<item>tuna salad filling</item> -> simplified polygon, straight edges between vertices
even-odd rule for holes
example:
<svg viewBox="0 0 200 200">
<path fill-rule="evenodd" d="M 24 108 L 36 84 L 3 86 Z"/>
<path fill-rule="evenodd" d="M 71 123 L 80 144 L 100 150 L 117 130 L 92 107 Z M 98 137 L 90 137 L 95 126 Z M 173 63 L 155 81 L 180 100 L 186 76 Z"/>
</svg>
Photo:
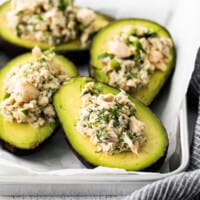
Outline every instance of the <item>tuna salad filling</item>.
<svg viewBox="0 0 200 200">
<path fill-rule="evenodd" d="M 136 28 L 130 25 L 125 27 L 119 34 L 114 35 L 113 39 L 107 43 L 107 48 L 108 50 L 99 56 L 103 67 L 103 71 L 109 78 L 109 84 L 115 87 L 119 87 L 127 92 L 134 91 L 142 87 L 146 86 L 149 82 L 150 77 L 156 70 L 163 71 L 167 70 L 167 65 L 171 59 L 170 50 L 173 45 L 172 40 L 168 38 L 158 36 L 154 31 L 143 26 L 139 26 Z"/>
<path fill-rule="evenodd" d="M 11 122 L 23 123 L 27 123 L 34 127 L 41 127 L 47 123 L 51 123 L 55 122 L 56 114 L 52 103 L 52 99 L 53 95 L 60 87 L 69 77 L 64 71 L 59 68 L 61 67 L 54 63 L 54 58 L 55 54 L 51 51 L 47 51 L 43 53 L 41 51 L 38 47 L 35 47 L 32 52 L 34 59 L 32 62 L 23 64 L 18 66 L 14 67 L 7 76 L 4 82 L 4 89 L 6 93 L 4 100 L 0 104 L 0 111 L 3 117 L 7 120 Z"/>
<path fill-rule="evenodd" d="M 50 45 L 57 45 L 71 41 L 80 38 L 80 41 L 83 47 L 87 45 L 90 41 L 91 37 L 95 31 L 94 22 L 96 17 L 95 13 L 91 10 L 86 8 L 82 8 L 78 10 L 73 6 L 73 0 L 35 0 L 31 1 L 25 0 L 11 0 L 11 9 L 7 16 L 8 22 L 11 28 L 15 29 L 16 33 L 19 38 L 35 41 L 48 43 Z"/>
<path fill-rule="evenodd" d="M 145 132 L 145 124 L 141 121 L 137 119 L 136 114 L 136 110 L 135 105 L 131 102 L 126 94 L 122 91 L 116 95 L 110 94 L 102 94 L 95 87 L 93 82 L 88 82 L 82 90 L 82 105 L 80 111 L 80 118 L 76 125 L 77 130 L 85 136 L 89 137 L 91 142 L 97 147 L 97 152 L 102 152 L 110 154 L 114 154 L 122 152 L 131 152 L 137 155 L 140 149 L 146 141 Z"/>
</svg>

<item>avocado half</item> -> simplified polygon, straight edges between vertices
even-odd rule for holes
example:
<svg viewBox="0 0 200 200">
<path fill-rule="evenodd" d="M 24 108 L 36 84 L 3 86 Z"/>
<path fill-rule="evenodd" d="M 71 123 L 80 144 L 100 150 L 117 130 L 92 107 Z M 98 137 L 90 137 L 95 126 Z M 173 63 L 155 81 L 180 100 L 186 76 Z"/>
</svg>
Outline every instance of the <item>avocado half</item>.
<svg viewBox="0 0 200 200">
<path fill-rule="evenodd" d="M 6 16 L 7 14 L 10 10 L 11 5 L 11 1 L 6 2 L 0 6 L 0 36 L 3 40 L 16 46 L 21 47 L 27 49 L 31 49 L 35 46 L 39 46 L 41 49 L 45 50 L 50 48 L 51 47 L 49 44 L 45 43 L 21 39 L 16 35 L 15 30 L 11 29 L 8 24 L 7 21 Z M 59 51 L 63 52 L 70 51 L 78 51 L 87 50 L 90 46 L 82 48 L 80 42 L 78 39 L 64 44 L 59 45 L 55 47 L 55 51 Z M 96 19 L 94 23 L 97 30 L 98 30 L 108 25 L 113 19 L 112 17 L 101 14 L 96 12 Z M 15 49 L 20 51 L 21 53 L 23 49 L 17 49 L 15 46 Z M 79 9 L 78 6 L 77 9 Z"/>
<path fill-rule="evenodd" d="M 0 138 L 2 141 L 4 148 L 13 153 L 22 155 L 31 153 L 38 149 L 41 145 L 43 143 L 54 133 L 57 126 L 58 126 L 58 122 L 54 123 L 47 124 L 39 128 L 34 128 L 28 124 L 22 123 L 10 122 L 4 119 L 0 113 Z M 0 72 L 0 104 L 4 100 L 6 93 L 4 89 L 4 82 L 7 75 L 16 65 L 25 64 L 23 63 L 31 62 L 34 58 L 31 53 L 27 53 L 16 58 L 10 61 Z M 57 66 L 66 71 L 69 76 L 72 77 L 77 76 L 77 71 L 73 63 L 72 63 L 62 56 L 56 54 L 55 58 L 55 62 Z"/>
<path fill-rule="evenodd" d="M 140 151 L 138 156 L 130 152 L 125 152 L 117 154 L 112 155 L 106 154 L 102 152 L 98 153 L 96 151 L 96 146 L 92 143 L 90 141 L 89 137 L 86 137 L 79 133 L 76 128 L 76 124 L 79 119 L 79 111 L 81 104 L 81 89 L 87 82 L 93 79 L 86 77 L 78 77 L 70 80 L 64 85 L 61 87 L 54 97 L 54 104 L 57 114 L 62 125 L 64 129 L 66 137 L 69 143 L 72 148 L 76 153 L 82 162 L 87 166 L 103 166 L 115 168 L 121 168 L 127 170 L 140 170 L 145 169 L 151 166 L 156 163 L 162 158 L 163 158 L 167 150 L 168 144 L 168 139 L 167 134 L 162 124 L 158 118 L 145 106 L 130 96 L 129 97 L 136 107 L 136 115 L 139 120 L 143 121 L 146 125 L 146 133 L 147 141 Z M 109 93 L 116 94 L 120 92 L 119 90 L 111 87 L 103 83 L 95 82 L 95 88 L 97 88 L 104 94 Z"/>
<path fill-rule="evenodd" d="M 169 32 L 165 28 L 158 24 L 152 21 L 144 19 L 139 19 L 125 19 L 116 21 L 111 24 L 100 31 L 96 36 L 93 41 L 91 49 L 91 63 L 90 72 L 91 76 L 97 80 L 105 83 L 109 83 L 109 78 L 102 70 L 102 64 L 98 56 L 103 53 L 107 52 L 107 44 L 113 37 L 113 35 L 117 34 L 122 30 L 124 26 L 131 25 L 135 26 L 142 25 L 146 27 L 151 29 L 156 32 L 158 36 L 161 36 L 169 38 L 173 41 L 171 36 Z M 146 105 L 150 104 L 159 92 L 171 73 L 175 65 L 176 55 L 174 43 L 173 42 L 173 46 L 170 51 L 171 58 L 167 65 L 167 69 L 163 72 L 158 70 L 153 73 L 150 77 L 149 84 L 141 88 L 136 91 L 129 94 Z"/>
</svg>

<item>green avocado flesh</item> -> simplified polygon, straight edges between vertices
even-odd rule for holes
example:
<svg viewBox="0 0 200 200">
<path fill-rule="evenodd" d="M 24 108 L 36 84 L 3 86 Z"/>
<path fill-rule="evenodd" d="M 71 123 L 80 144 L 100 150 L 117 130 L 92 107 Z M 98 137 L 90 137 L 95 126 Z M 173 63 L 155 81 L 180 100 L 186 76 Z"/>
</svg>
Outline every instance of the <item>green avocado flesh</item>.
<svg viewBox="0 0 200 200">
<path fill-rule="evenodd" d="M 136 155 L 130 152 L 125 152 L 117 154 L 111 155 L 102 152 L 98 153 L 96 151 L 96 146 L 92 143 L 90 141 L 89 137 L 84 136 L 78 132 L 76 128 L 76 124 L 79 119 L 79 111 L 81 104 L 81 89 L 87 82 L 93 80 L 87 77 L 79 77 L 70 80 L 64 85 L 59 90 L 54 97 L 54 105 L 58 115 L 60 121 L 63 127 L 67 138 L 74 151 L 81 157 L 83 158 L 84 163 L 87 162 L 95 166 L 103 166 L 117 168 L 121 168 L 127 170 L 141 170 L 146 168 L 157 162 L 161 158 L 163 157 L 167 149 L 168 145 L 168 138 L 166 132 L 158 118 L 145 106 L 138 101 L 134 99 L 130 96 L 129 97 L 136 107 L 136 116 L 139 120 L 144 122 L 146 127 L 146 133 L 147 141 L 143 147 L 139 151 L 139 155 Z M 95 88 L 97 88 L 104 94 L 110 93 L 115 94 L 119 93 L 120 91 L 105 84 L 99 82 L 95 82 Z"/>
<path fill-rule="evenodd" d="M 123 28 L 124 27 L 128 25 L 139 26 L 137 25 L 142 25 L 155 31 L 159 38 L 159 36 L 161 36 L 165 37 L 170 38 L 172 39 L 169 33 L 165 28 L 154 22 L 148 20 L 140 19 L 126 19 L 124 20 L 120 20 L 113 23 L 108 26 L 100 31 L 96 36 L 93 41 L 92 47 L 91 50 L 91 68 L 90 72 L 92 77 L 93 77 L 97 80 L 102 82 L 107 83 L 109 82 L 109 78 L 102 70 L 102 66 L 103 68 L 101 61 L 98 56 L 102 54 L 103 53 L 107 52 L 107 48 L 108 41 L 112 40 L 114 35 L 120 33 Z M 130 93 L 131 97 L 132 96 L 146 105 L 149 105 L 159 92 L 162 87 L 166 81 L 173 69 L 175 64 L 176 55 L 175 53 L 175 49 L 174 44 L 170 51 L 171 58 L 167 65 L 167 69 L 165 71 L 161 71 L 157 70 L 150 76 L 150 79 L 148 85 L 141 88 L 134 92 Z"/>
<path fill-rule="evenodd" d="M 37 147 L 53 134 L 54 131 L 58 124 L 59 123 L 55 123 L 47 124 L 45 126 L 38 128 L 34 128 L 28 124 L 23 123 L 9 122 L 4 119 L 0 113 L 0 139 L 4 142 L 19 149 L 29 150 L 34 149 Z M 27 53 L 27 54 L 22 55 L 10 61 L 0 72 L 0 103 L 5 99 L 6 91 L 5 93 L 4 86 L 4 81 L 8 73 L 17 65 L 19 65 L 31 62 L 34 58 L 31 53 Z M 74 65 L 69 61 L 62 56 L 57 55 L 55 58 L 55 62 L 59 68 L 65 70 L 67 74 L 71 77 L 77 76 L 77 71 Z"/>
<path fill-rule="evenodd" d="M 45 43 L 27 40 L 21 39 L 18 37 L 17 36 L 15 30 L 14 30 L 10 28 L 6 18 L 6 16 L 10 9 L 10 7 L 11 5 L 9 0 L 2 5 L 0 7 L 0 35 L 2 38 L 10 43 L 14 44 L 14 45 L 26 48 L 31 49 L 35 46 L 39 46 L 40 48 L 44 50 L 49 48 L 51 47 L 49 44 Z M 88 47 L 81 47 L 80 41 L 78 39 L 67 43 L 56 46 L 55 50 L 58 51 L 71 51 L 84 50 L 90 48 Z M 96 14 L 96 21 L 94 22 L 95 24 L 96 30 L 98 30 L 106 26 L 114 19 L 108 16 L 97 13 Z"/>
</svg>

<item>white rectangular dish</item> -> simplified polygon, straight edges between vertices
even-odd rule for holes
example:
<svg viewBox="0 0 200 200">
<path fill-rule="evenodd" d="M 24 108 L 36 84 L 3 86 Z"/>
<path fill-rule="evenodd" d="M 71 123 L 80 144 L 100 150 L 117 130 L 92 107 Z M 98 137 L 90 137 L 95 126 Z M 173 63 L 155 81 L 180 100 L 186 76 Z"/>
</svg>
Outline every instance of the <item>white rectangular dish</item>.
<svg viewBox="0 0 200 200">
<path fill-rule="evenodd" d="M 104 195 L 125 195 L 147 184 L 152 182 L 180 172 L 186 169 L 189 162 L 189 141 L 188 136 L 187 115 L 186 102 L 184 99 L 180 113 L 179 118 L 179 127 L 177 131 L 177 145 L 175 153 L 169 161 L 169 171 L 167 170 L 161 173 L 156 173 L 134 174 L 133 172 L 124 174 L 111 173 L 91 174 L 81 174 L 60 176 L 58 175 L 27 175 L 25 176 L 21 175 L 13 176 L 15 175 L 6 176 L 0 175 L 0 195 L 32 195 L 36 194 L 41 195 Z"/>
<path fill-rule="evenodd" d="M 92 171 L 84 171 L 85 167 L 83 167 L 68 148 L 59 132 L 42 151 L 36 154 L 21 158 L 13 156 L 2 151 L 0 146 L 0 195 L 72 195 L 125 195 L 147 184 L 185 170 L 189 162 L 189 139 L 187 121 L 187 115 L 186 100 L 183 101 L 180 112 L 178 112 L 181 103 L 186 91 L 192 71 L 197 45 L 191 42 L 191 38 L 198 42 L 200 30 L 197 30 L 195 22 L 200 17 L 196 17 L 194 10 L 199 7 L 194 4 L 192 4 L 186 0 L 180 1 L 164 0 L 161 5 L 159 0 L 154 0 L 150 1 L 144 0 L 137 1 L 123 0 L 119 0 L 117 4 L 113 1 L 105 2 L 98 0 L 77 0 L 78 5 L 88 6 L 106 14 L 109 14 L 117 18 L 136 17 L 146 18 L 157 21 L 167 27 L 174 37 L 177 48 L 177 65 L 172 78 L 166 85 L 167 85 L 159 97 L 159 101 L 155 100 L 153 104 L 153 111 L 156 112 L 164 123 L 172 140 L 176 137 L 175 151 L 163 165 L 159 172 L 139 173 L 129 172 L 119 173 L 113 169 L 109 171 L 97 173 Z M 0 52 L 0 63 L 2 67 L 11 58 L 2 52 Z M 48 171 L 61 170 L 59 169 L 68 171 L 77 169 L 79 173 L 75 172 L 69 173 L 64 173 L 60 172 L 60 174 L 48 173 Z M 88 75 L 88 65 L 79 66 L 80 75 Z M 173 129 L 175 120 L 178 119 L 178 127 L 175 133 Z M 3 166 L 4 160 L 11 163 L 10 167 Z M 191 26 L 190 30 L 185 30 L 185 26 Z M 178 23 L 183 20 L 185 23 Z M 78 62 L 80 57 L 76 57 Z M 159 102 L 161 106 L 156 106 Z M 29 169 L 29 174 L 25 169 Z M 58 165 L 54 164 L 59 161 Z M 187 35 L 184 31 L 188 31 Z M 35 173 L 40 169 L 39 173 Z M 1 3 L 5 0 L 0 0 Z"/>
</svg>

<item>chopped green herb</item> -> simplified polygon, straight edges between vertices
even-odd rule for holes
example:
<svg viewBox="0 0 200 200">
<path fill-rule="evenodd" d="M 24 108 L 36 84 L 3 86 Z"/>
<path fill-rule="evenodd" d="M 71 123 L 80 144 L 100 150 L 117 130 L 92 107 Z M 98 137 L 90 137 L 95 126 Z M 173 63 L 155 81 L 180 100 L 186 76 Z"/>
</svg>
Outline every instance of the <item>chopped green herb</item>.
<svg viewBox="0 0 200 200">
<path fill-rule="evenodd" d="M 62 11 L 63 11 L 68 7 L 69 3 L 69 1 L 67 0 L 59 0 L 58 9 Z"/>
<path fill-rule="evenodd" d="M 83 23 L 79 23 L 79 25 L 77 27 L 78 29 L 83 30 L 88 26 Z"/>
<path fill-rule="evenodd" d="M 16 26 L 16 29 L 17 37 L 20 37 L 21 35 L 21 30 L 19 24 Z"/>
<path fill-rule="evenodd" d="M 43 36 L 48 37 L 50 34 L 50 32 L 46 31 L 44 33 L 43 31 Z"/>
<path fill-rule="evenodd" d="M 119 127 L 120 125 L 119 121 L 117 120 L 115 120 L 113 125 L 115 126 L 113 127 Z"/>
<path fill-rule="evenodd" d="M 137 40 L 134 40 L 132 44 L 135 46 L 136 50 L 136 51 L 140 51 L 140 50 L 144 52 L 145 52 L 145 51 L 140 41 L 138 40 L 140 39 L 135 39 Z"/>
<path fill-rule="evenodd" d="M 137 29 L 134 27 L 130 29 L 128 33 L 129 36 L 136 36 L 137 32 Z"/>
<path fill-rule="evenodd" d="M 58 44 L 60 41 L 60 37 L 58 36 L 52 36 L 52 39 L 54 44 Z"/>
<path fill-rule="evenodd" d="M 121 109 L 123 107 L 122 104 L 115 100 L 115 102 L 117 109 Z"/>
<path fill-rule="evenodd" d="M 146 52 L 141 43 L 139 42 L 137 46 L 138 49 L 145 53 L 146 53 Z"/>
<path fill-rule="evenodd" d="M 96 136 L 99 142 L 103 142 L 102 134 L 101 130 L 98 130 Z"/>
<path fill-rule="evenodd" d="M 28 76 L 28 74 L 26 73 L 22 75 L 22 77 L 27 78 Z"/>
<path fill-rule="evenodd" d="M 128 79 L 126 80 L 137 78 L 138 76 L 138 74 L 133 72 L 129 72 L 126 78 Z"/>
<path fill-rule="evenodd" d="M 17 13 L 17 15 L 19 15 L 23 14 L 24 11 L 23 10 L 19 10 Z"/>
<path fill-rule="evenodd" d="M 113 59 L 110 61 L 110 66 L 115 69 L 119 69 L 120 68 L 120 64 L 117 60 Z"/>
<path fill-rule="evenodd" d="M 134 54 L 134 55 L 133 59 L 137 62 L 139 62 L 141 59 L 141 52 L 146 53 L 146 52 L 139 40 L 135 40 L 133 44 L 135 46 L 136 50 Z"/>
<path fill-rule="evenodd" d="M 29 112 L 28 110 L 24 109 L 20 111 L 22 112 L 22 113 L 27 116 Z"/>
<path fill-rule="evenodd" d="M 49 88 L 48 91 L 48 93 L 52 93 L 52 94 L 56 92 L 56 89 Z"/>
<path fill-rule="evenodd" d="M 114 127 L 119 127 L 120 124 L 118 119 L 119 113 L 119 108 L 118 107 L 116 108 L 109 108 L 108 111 L 110 113 L 111 117 L 114 121 Z"/>
<path fill-rule="evenodd" d="M 39 20 L 43 20 L 43 18 L 42 14 L 38 14 L 37 17 Z"/>
<path fill-rule="evenodd" d="M 137 52 L 134 56 L 134 58 L 133 58 L 136 62 L 137 63 L 141 60 L 141 56 L 139 52 Z"/>
<path fill-rule="evenodd" d="M 118 112 L 116 111 L 119 111 L 115 108 L 109 108 L 108 111 L 111 115 L 112 116 L 115 118 L 118 116 Z"/>
<path fill-rule="evenodd" d="M 10 97 L 12 95 L 8 93 L 7 92 L 4 96 L 4 99 L 6 99 Z"/>
<path fill-rule="evenodd" d="M 156 37 L 157 35 L 157 33 L 153 31 L 149 30 L 149 31 L 140 35 L 137 34 L 137 30 L 135 29 L 133 29 L 132 33 L 131 31 L 129 35 L 132 36 L 134 36 L 140 38 L 147 38 Z"/>
<path fill-rule="evenodd" d="M 130 116 L 135 116 L 135 110 L 130 110 Z"/>
<path fill-rule="evenodd" d="M 132 55 L 126 58 L 126 59 L 130 60 L 134 60 L 135 56 L 136 55 Z"/>
<path fill-rule="evenodd" d="M 43 52 L 44 55 L 46 56 L 50 54 L 55 52 L 55 47 L 53 47 Z"/>
<path fill-rule="evenodd" d="M 157 37 L 157 33 L 152 31 L 148 31 L 150 32 L 144 33 L 142 37 L 149 38 L 153 37 Z"/>
<path fill-rule="evenodd" d="M 42 57 L 42 58 L 39 59 L 40 64 L 41 63 L 46 62 L 46 59 Z"/>
<path fill-rule="evenodd" d="M 109 121 L 109 115 L 103 115 L 103 117 L 102 117 L 105 122 L 108 123 Z"/>
<path fill-rule="evenodd" d="M 93 88 L 92 89 L 92 90 L 89 89 L 83 92 L 82 95 L 89 94 L 96 95 L 100 93 L 100 89 L 95 87 Z"/>
<path fill-rule="evenodd" d="M 90 33 L 88 38 L 90 39 L 88 40 L 92 40 L 97 33 L 99 31 L 97 30 L 95 31 L 94 31 Z"/>
<path fill-rule="evenodd" d="M 100 123 L 100 121 L 98 120 L 93 122 L 92 123 L 93 126 L 98 126 Z"/>
</svg>

